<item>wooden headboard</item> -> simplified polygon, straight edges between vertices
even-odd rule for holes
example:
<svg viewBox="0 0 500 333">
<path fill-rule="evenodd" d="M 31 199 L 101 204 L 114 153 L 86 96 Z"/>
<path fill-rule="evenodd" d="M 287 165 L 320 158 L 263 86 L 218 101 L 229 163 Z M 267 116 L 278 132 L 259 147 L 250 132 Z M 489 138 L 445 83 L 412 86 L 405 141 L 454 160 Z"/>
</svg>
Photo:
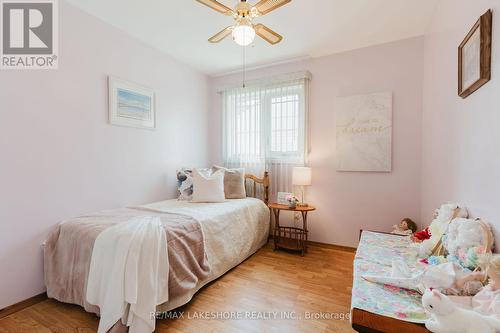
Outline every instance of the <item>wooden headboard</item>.
<svg viewBox="0 0 500 333">
<path fill-rule="evenodd" d="M 250 184 L 251 194 L 247 189 L 247 197 L 252 197 L 257 198 L 258 194 L 257 193 L 257 185 L 262 186 L 263 190 L 263 197 L 262 199 L 266 205 L 268 204 L 269 200 L 269 184 L 270 186 L 269 175 L 267 171 L 264 174 L 263 178 L 260 178 L 254 175 L 250 174 L 246 174 L 245 177 L 245 187 Z"/>
</svg>

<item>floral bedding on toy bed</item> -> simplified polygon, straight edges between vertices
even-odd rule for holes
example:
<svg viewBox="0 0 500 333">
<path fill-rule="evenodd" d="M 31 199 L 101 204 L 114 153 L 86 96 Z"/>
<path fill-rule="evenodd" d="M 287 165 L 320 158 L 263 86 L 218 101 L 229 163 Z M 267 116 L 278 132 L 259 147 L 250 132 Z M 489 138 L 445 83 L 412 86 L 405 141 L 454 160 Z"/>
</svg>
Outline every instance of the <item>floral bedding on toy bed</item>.
<svg viewBox="0 0 500 333">
<path fill-rule="evenodd" d="M 355 259 L 362 259 L 391 267 L 393 258 L 402 258 L 411 266 L 415 266 L 418 254 L 418 247 L 414 245 L 408 237 L 397 235 L 365 231 L 362 234 L 356 254 Z"/>
<path fill-rule="evenodd" d="M 427 316 L 421 303 L 421 297 L 417 292 L 388 285 L 384 285 L 367 281 L 361 275 L 390 275 L 392 264 L 392 260 L 396 258 L 401 258 L 410 266 L 414 266 L 417 261 L 418 249 L 412 245 L 411 240 L 407 237 L 364 231 L 361 238 L 354 262 L 354 279 L 352 293 L 351 307 L 367 311 L 373 313 L 415 323 L 424 323 L 427 318 Z"/>
</svg>

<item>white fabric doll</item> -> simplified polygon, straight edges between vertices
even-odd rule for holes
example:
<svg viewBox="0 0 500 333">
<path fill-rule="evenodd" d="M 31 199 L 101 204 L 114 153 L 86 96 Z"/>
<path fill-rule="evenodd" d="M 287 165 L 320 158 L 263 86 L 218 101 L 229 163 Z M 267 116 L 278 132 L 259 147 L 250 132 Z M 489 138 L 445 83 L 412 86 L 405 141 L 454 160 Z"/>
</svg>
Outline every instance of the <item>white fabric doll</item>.
<svg viewBox="0 0 500 333">
<path fill-rule="evenodd" d="M 500 321 L 492 316 L 485 316 L 473 311 L 457 307 L 448 297 L 442 294 L 437 290 L 429 290 L 422 296 L 422 303 L 424 307 L 432 316 L 425 324 L 427 329 L 434 333 L 494 333 L 500 330 Z"/>
</svg>

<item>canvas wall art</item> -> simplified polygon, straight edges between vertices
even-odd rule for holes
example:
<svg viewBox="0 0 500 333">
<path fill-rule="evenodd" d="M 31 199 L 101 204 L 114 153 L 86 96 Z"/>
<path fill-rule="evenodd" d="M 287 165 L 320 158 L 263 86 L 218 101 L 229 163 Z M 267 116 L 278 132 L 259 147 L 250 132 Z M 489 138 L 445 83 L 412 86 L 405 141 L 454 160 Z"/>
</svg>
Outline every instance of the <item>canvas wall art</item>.
<svg viewBox="0 0 500 333">
<path fill-rule="evenodd" d="M 336 123 L 336 151 L 337 171 L 382 172 L 390 172 L 392 167 L 392 92 L 383 92 L 364 95 L 341 97 L 337 98 L 335 107 Z"/>
<path fill-rule="evenodd" d="M 109 77 L 109 120 L 111 124 L 115 125 L 142 128 L 154 129 L 156 125 L 156 120 L 154 100 L 154 93 L 151 89 L 123 80 L 113 77 Z"/>
</svg>

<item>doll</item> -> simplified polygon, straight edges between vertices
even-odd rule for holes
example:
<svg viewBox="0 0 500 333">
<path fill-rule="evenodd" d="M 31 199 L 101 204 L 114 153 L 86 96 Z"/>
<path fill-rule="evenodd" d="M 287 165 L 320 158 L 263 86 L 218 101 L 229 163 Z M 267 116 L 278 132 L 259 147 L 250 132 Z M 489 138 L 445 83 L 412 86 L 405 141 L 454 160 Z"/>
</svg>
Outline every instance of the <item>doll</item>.
<svg viewBox="0 0 500 333">
<path fill-rule="evenodd" d="M 399 224 L 395 225 L 393 225 L 393 231 L 390 233 L 401 235 L 411 235 L 417 230 L 417 226 L 416 223 L 409 218 L 405 218 L 401 220 Z"/>
<path fill-rule="evenodd" d="M 442 290 L 443 294 L 447 295 L 460 296 L 473 296 L 479 293 L 483 289 L 486 278 L 484 272 L 473 272 L 457 278 L 453 285 L 449 288 Z"/>
<path fill-rule="evenodd" d="M 476 311 L 486 315 L 494 315 L 498 318 L 500 318 L 500 254 L 494 254 L 492 255 L 482 255 L 479 261 L 480 266 L 486 273 L 489 278 L 489 283 L 478 293 L 472 298 L 472 308 Z"/>
</svg>

